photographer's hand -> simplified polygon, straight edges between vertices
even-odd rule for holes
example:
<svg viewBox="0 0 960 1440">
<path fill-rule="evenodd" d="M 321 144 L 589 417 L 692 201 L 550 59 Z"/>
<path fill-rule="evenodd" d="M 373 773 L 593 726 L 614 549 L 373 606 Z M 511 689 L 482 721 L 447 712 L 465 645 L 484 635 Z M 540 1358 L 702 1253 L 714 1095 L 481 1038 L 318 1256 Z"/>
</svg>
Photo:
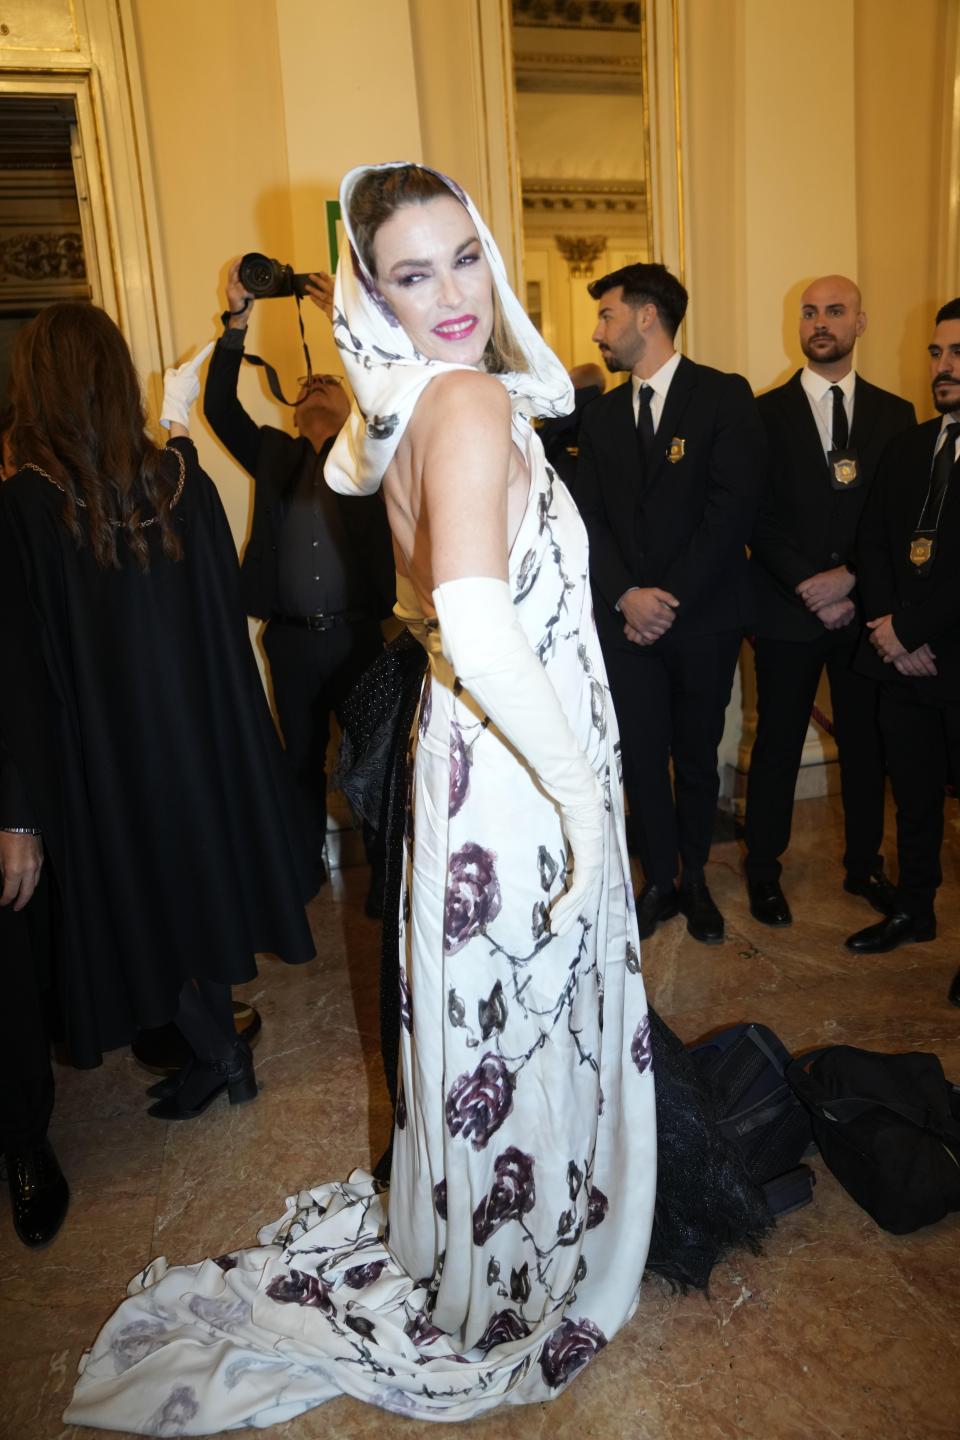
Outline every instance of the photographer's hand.
<svg viewBox="0 0 960 1440">
<path fill-rule="evenodd" d="M 333 318 L 333 304 L 334 278 L 325 272 L 310 273 L 306 287 L 307 297 L 327 315 L 328 319 L 332 322 Z"/>
<path fill-rule="evenodd" d="M 227 326 L 233 329 L 245 329 L 249 323 L 255 299 L 239 280 L 240 259 L 236 259 L 229 269 L 226 288 L 227 308 L 232 314 Z"/>
</svg>

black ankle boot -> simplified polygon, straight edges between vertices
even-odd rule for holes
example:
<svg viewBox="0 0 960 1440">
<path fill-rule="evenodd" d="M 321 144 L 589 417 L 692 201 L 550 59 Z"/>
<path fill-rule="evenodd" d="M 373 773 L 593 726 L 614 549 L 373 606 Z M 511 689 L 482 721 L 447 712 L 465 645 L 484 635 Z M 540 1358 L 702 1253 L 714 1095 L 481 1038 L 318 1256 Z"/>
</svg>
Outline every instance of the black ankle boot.
<svg viewBox="0 0 960 1440">
<path fill-rule="evenodd" d="M 172 1093 L 148 1108 L 148 1113 L 153 1117 L 166 1120 L 184 1120 L 196 1118 L 204 1112 L 225 1089 L 231 1104 L 239 1104 L 255 1099 L 258 1089 L 250 1048 L 244 1041 L 237 1039 L 230 1056 L 224 1059 L 195 1061 L 191 1071 Z"/>
<path fill-rule="evenodd" d="M 188 1079 L 196 1064 L 196 1058 L 191 1054 L 185 1063 L 171 1074 L 149 1086 L 145 1092 L 148 1097 L 155 1099 L 165 1099 L 174 1095 L 181 1086 Z"/>
</svg>

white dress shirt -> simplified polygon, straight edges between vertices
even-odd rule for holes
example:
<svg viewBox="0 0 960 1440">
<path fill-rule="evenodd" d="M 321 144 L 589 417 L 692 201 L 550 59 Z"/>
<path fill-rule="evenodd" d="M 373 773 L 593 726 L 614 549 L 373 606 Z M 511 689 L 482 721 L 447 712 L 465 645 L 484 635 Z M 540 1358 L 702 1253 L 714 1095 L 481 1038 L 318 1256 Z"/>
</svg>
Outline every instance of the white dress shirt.
<svg viewBox="0 0 960 1440">
<path fill-rule="evenodd" d="M 639 393 L 642 385 L 648 385 L 653 391 L 651 402 L 651 411 L 654 433 L 657 431 L 670 385 L 680 362 L 681 354 L 675 351 L 670 358 L 649 378 L 642 380 L 636 376 L 631 376 L 633 407 L 635 423 L 639 421 Z"/>
<path fill-rule="evenodd" d="M 817 426 L 825 456 L 833 449 L 832 431 L 833 425 L 833 402 L 832 387 L 837 384 L 843 393 L 845 411 L 848 424 L 848 432 L 852 435 L 856 373 L 851 369 L 840 381 L 831 381 L 813 371 L 808 365 L 801 371 L 801 385 L 806 395 Z"/>
<path fill-rule="evenodd" d="M 947 427 L 952 424 L 960 423 L 960 411 L 946 414 L 942 418 L 941 428 L 936 441 L 934 452 L 934 459 L 943 446 Z M 960 452 L 960 436 L 955 442 L 954 460 L 958 459 L 958 452 Z"/>
</svg>

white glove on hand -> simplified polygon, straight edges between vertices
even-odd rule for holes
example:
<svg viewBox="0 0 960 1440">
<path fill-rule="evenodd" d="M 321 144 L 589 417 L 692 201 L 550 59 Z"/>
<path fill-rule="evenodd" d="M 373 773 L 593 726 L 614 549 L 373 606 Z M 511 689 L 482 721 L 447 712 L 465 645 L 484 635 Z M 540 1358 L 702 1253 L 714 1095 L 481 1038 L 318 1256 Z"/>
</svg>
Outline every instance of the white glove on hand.
<svg viewBox="0 0 960 1440">
<path fill-rule="evenodd" d="M 574 861 L 572 883 L 550 908 L 550 930 L 558 936 L 571 931 L 580 915 L 592 920 L 603 878 L 605 814 L 602 790 L 595 773 L 579 747 L 548 676 L 519 625 L 507 582 L 485 577 L 471 577 L 443 583 L 432 592 L 440 627 L 443 652 L 464 686 L 535 772 L 544 789 L 559 807 L 564 835 Z"/>
<path fill-rule="evenodd" d="M 189 409 L 199 396 L 199 368 L 213 349 L 215 342 L 211 341 L 191 360 L 175 368 L 168 368 L 164 375 L 164 392 L 159 424 L 168 429 L 172 423 L 179 423 L 185 427 L 189 427 Z"/>
</svg>

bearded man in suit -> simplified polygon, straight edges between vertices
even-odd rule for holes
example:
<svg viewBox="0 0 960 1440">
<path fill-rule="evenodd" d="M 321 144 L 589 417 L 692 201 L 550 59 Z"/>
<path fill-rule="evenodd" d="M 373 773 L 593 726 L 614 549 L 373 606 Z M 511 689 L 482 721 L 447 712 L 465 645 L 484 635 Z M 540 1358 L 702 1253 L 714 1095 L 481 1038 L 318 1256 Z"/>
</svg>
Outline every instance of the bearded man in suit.
<svg viewBox="0 0 960 1440">
<path fill-rule="evenodd" d="M 939 417 L 897 436 L 885 453 L 861 523 L 858 580 L 868 621 L 857 664 L 881 681 L 879 718 L 896 805 L 899 876 L 892 913 L 884 921 L 851 935 L 846 944 L 857 953 L 872 954 L 935 938 L 934 898 L 942 879 L 940 861 L 946 780 L 960 777 L 960 352 L 960 301 L 957 297 L 939 310 L 929 352 L 933 400 Z M 952 982 L 949 999 L 960 1004 L 960 971 Z"/>
<path fill-rule="evenodd" d="M 632 379 L 593 402 L 583 413 L 574 493 L 589 533 L 591 576 L 596 616 L 621 732 L 624 783 L 646 883 L 637 900 L 640 937 L 647 938 L 659 923 L 682 911 L 692 936 L 707 944 L 724 940 L 724 921 L 704 881 L 719 788 L 717 753 L 744 628 L 752 622 L 752 594 L 745 550 L 763 483 L 765 438 L 747 380 L 697 364 L 677 352 L 674 339 L 687 307 L 687 290 L 662 264 L 631 264 L 587 286 L 598 305 L 598 322 L 593 338 L 609 371 L 629 371 Z"/>
<path fill-rule="evenodd" d="M 780 883 L 781 856 L 789 844 L 795 790 L 808 723 L 823 668 L 828 675 L 839 760 L 845 828 L 845 890 L 863 896 L 881 914 L 891 913 L 895 889 L 885 877 L 880 849 L 883 837 L 885 768 L 877 714 L 879 683 L 852 668 L 864 621 L 858 605 L 855 537 L 866 498 L 884 447 L 896 435 L 916 424 L 912 404 L 865 381 L 853 368 L 854 346 L 868 324 L 857 285 L 843 276 L 831 275 L 814 280 L 801 296 L 799 338 L 807 364 L 784 385 L 759 396 L 758 405 L 768 438 L 768 483 L 750 546 L 757 604 L 756 644 L 757 732 L 752 754 L 746 805 L 747 879 L 752 915 L 766 925 L 789 925 L 793 917 Z"/>
</svg>

